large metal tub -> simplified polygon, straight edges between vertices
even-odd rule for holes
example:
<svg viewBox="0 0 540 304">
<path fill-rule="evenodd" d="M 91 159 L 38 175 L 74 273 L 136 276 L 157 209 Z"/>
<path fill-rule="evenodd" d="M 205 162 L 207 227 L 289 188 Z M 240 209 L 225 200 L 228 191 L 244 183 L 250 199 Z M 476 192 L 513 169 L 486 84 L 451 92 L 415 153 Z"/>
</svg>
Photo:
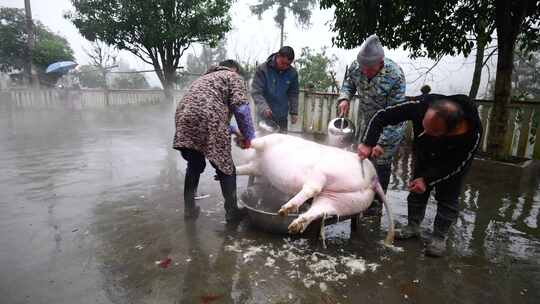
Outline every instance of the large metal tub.
<svg viewBox="0 0 540 304">
<path fill-rule="evenodd" d="M 258 229 L 271 233 L 284 234 L 288 234 L 288 227 L 294 219 L 298 217 L 300 213 L 305 212 L 311 206 L 311 200 L 309 200 L 300 207 L 299 213 L 292 213 L 287 216 L 280 216 L 277 212 L 284 203 L 288 201 L 290 197 L 276 189 L 266 182 L 262 181 L 251 185 L 241 194 L 240 198 L 244 206 L 248 211 L 248 217 L 251 225 Z M 321 228 L 321 220 L 316 220 L 310 224 L 303 234 L 308 235 L 317 235 Z M 330 217 L 325 219 L 325 225 L 333 224 L 338 222 L 337 217 Z M 352 217 L 340 217 L 339 221 L 344 221 Z"/>
<path fill-rule="evenodd" d="M 286 216 L 280 216 L 277 212 L 280 208 L 289 198 L 287 195 L 274 188 L 269 184 L 262 182 L 258 182 L 248 187 L 241 195 L 241 200 L 248 212 L 248 217 L 252 225 L 257 228 L 272 233 L 286 234 L 288 231 L 288 227 L 293 220 L 297 218 L 299 214 L 297 213 Z"/>
</svg>

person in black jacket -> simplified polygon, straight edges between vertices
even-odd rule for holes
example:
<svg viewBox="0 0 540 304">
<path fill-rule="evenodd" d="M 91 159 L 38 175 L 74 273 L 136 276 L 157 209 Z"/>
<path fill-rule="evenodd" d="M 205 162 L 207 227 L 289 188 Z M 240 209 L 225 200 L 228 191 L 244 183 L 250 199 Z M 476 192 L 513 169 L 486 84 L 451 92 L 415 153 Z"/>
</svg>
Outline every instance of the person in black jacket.
<svg viewBox="0 0 540 304">
<path fill-rule="evenodd" d="M 410 101 L 386 108 L 379 111 L 373 116 L 362 138 L 362 143 L 358 148 L 358 154 L 362 159 L 374 156 L 372 152 L 384 127 L 406 121 L 412 121 L 414 132 L 413 149 L 414 163 L 413 180 L 409 182 L 408 211 L 408 225 L 397 231 L 396 237 L 403 239 L 420 237 L 420 224 L 424 217 L 426 208 L 430 193 L 434 189 L 437 202 L 437 211 L 433 231 L 433 236 L 426 248 L 426 254 L 433 256 L 442 256 L 446 250 L 446 237 L 451 226 L 457 219 L 459 210 L 458 201 L 462 186 L 463 180 L 469 169 L 475 153 L 479 146 L 482 133 L 482 127 L 476 106 L 466 95 L 457 95 L 449 96 L 430 94 L 425 97 L 423 101 Z"/>
</svg>

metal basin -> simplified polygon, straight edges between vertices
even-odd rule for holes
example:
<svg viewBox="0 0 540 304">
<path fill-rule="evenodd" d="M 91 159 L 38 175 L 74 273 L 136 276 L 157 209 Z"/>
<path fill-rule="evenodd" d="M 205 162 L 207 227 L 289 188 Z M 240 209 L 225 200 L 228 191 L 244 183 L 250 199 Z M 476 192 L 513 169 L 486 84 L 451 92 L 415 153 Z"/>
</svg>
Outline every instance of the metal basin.
<svg viewBox="0 0 540 304">
<path fill-rule="evenodd" d="M 252 226 L 260 230 L 277 234 L 287 234 L 289 225 L 302 213 L 310 209 L 312 198 L 305 202 L 300 208 L 299 213 L 292 213 L 287 216 L 280 216 L 277 212 L 283 204 L 289 200 L 289 196 L 279 191 L 268 183 L 260 182 L 250 186 L 241 194 L 240 198 L 243 205 L 247 210 L 249 220 Z M 322 222 L 320 218 L 311 223 L 303 233 L 303 235 L 317 235 L 320 229 Z M 338 218 L 334 216 L 327 217 L 324 225 L 330 225 L 338 222 L 347 220 L 358 215 L 346 216 Z"/>
<path fill-rule="evenodd" d="M 268 232 L 282 234 L 288 233 L 288 227 L 294 219 L 298 217 L 299 213 L 290 214 L 287 216 L 280 216 L 277 212 L 284 203 L 288 201 L 289 197 L 283 193 L 266 183 L 256 183 L 253 185 L 248 187 L 246 191 L 241 194 L 241 200 L 248 212 L 248 216 L 251 224 L 257 228 Z M 307 202 L 300 208 L 300 212 L 303 212 L 309 208 L 309 202 Z"/>
</svg>

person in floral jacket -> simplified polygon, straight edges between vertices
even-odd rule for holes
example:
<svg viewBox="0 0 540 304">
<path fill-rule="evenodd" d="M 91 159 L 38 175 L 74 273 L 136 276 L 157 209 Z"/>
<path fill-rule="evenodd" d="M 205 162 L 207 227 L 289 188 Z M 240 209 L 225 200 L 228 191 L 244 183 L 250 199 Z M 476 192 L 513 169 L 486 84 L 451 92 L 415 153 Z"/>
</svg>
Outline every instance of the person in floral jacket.
<svg viewBox="0 0 540 304">
<path fill-rule="evenodd" d="M 205 158 L 209 160 L 210 164 L 215 168 L 225 202 L 224 204 L 227 222 L 235 222 L 241 220 L 244 213 L 237 207 L 236 182 L 235 168 L 231 153 L 231 132 L 237 133 L 242 139 L 241 148 L 249 148 L 250 142 L 255 136 L 245 84 L 239 73 L 241 69 L 238 63 L 233 60 L 227 60 L 220 63 L 218 67 L 213 67 L 202 76 L 193 82 L 189 89 L 177 106 L 175 117 L 176 130 L 174 136 L 173 148 L 179 150 L 182 156 L 187 162 L 184 187 L 184 218 L 197 218 L 201 210 L 195 203 L 195 195 L 199 182 L 200 174 L 204 171 L 206 163 Z M 231 127 L 229 122 L 234 114 L 239 130 Z"/>
<path fill-rule="evenodd" d="M 359 101 L 356 140 L 359 144 L 361 136 L 369 124 L 373 116 L 376 112 L 400 103 L 406 100 L 405 93 L 405 77 L 401 68 L 392 60 L 384 56 L 384 51 L 377 35 L 371 35 L 361 45 L 357 58 L 348 69 L 346 78 L 342 86 L 338 99 L 340 115 L 347 115 L 350 103 L 355 93 L 358 93 Z M 389 184 L 392 160 L 403 137 L 404 129 L 404 123 L 393 126 L 389 126 L 385 128 L 382 135 L 374 149 L 374 154 L 379 157 L 374 161 L 380 182 L 385 192 Z M 382 205 L 379 201 L 375 201 L 365 214 L 370 215 L 382 215 Z"/>
</svg>

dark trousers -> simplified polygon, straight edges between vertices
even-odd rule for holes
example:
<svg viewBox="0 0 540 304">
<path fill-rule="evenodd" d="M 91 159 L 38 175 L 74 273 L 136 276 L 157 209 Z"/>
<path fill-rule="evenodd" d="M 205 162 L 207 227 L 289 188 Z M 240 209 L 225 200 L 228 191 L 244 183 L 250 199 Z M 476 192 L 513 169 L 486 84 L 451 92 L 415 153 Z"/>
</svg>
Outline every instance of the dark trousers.
<svg viewBox="0 0 540 304">
<path fill-rule="evenodd" d="M 199 179 L 206 166 L 205 156 L 200 152 L 192 149 L 182 148 L 180 152 L 183 158 L 187 161 L 187 165 L 184 188 L 184 201 L 187 208 L 194 207 L 195 205 L 194 197 L 199 183 Z M 233 210 L 233 211 L 237 209 L 236 194 L 236 174 L 230 175 L 225 174 L 212 163 L 211 164 L 215 170 L 220 184 L 225 203 L 225 207 L 226 211 Z"/>
<path fill-rule="evenodd" d="M 375 164 L 375 167 L 379 181 L 382 187 L 384 192 L 386 193 L 389 184 L 391 173 L 391 164 L 382 164 L 384 165 Z"/>
<path fill-rule="evenodd" d="M 183 158 L 187 161 L 187 165 L 186 174 L 193 175 L 200 175 L 205 169 L 206 165 L 205 156 L 200 152 L 196 150 L 185 148 L 181 148 L 180 152 Z M 229 178 L 236 178 L 235 174 L 231 175 L 227 175 L 220 170 L 211 162 L 212 167 L 215 169 L 218 179 Z"/>
<path fill-rule="evenodd" d="M 377 164 L 374 164 L 377 174 L 380 183 L 385 194 L 387 190 L 389 184 L 391 173 L 391 164 L 385 164 L 381 165 Z M 378 212 L 382 211 L 382 203 L 379 198 L 378 196 L 375 196 L 374 200 L 369 208 L 368 214 L 370 211 L 374 212 Z"/>
<path fill-rule="evenodd" d="M 437 209 L 433 231 L 433 235 L 442 238 L 446 237 L 449 230 L 453 223 L 457 220 L 459 211 L 459 196 L 461 191 L 464 175 L 459 175 L 439 183 L 432 187 L 428 187 L 424 193 L 410 193 L 407 198 L 408 206 L 408 220 L 409 224 L 420 225 L 420 224 L 424 218 L 427 204 L 431 191 L 435 189 L 435 198 L 437 202 Z"/>
<path fill-rule="evenodd" d="M 288 132 L 288 119 L 286 118 L 284 119 L 273 119 L 274 122 L 278 125 L 280 129 L 279 133 L 287 134 Z"/>
</svg>

